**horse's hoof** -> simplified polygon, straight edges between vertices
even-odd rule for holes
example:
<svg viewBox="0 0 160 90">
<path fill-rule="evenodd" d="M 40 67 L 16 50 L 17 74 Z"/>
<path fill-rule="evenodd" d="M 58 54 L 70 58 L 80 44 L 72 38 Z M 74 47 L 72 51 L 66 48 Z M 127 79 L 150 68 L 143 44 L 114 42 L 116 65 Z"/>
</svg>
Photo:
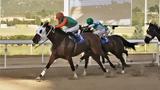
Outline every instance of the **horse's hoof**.
<svg viewBox="0 0 160 90">
<path fill-rule="evenodd" d="M 82 76 L 86 76 L 88 74 L 85 72 L 83 72 Z"/>
<path fill-rule="evenodd" d="M 39 75 L 36 79 L 36 81 L 41 82 L 41 77 Z"/>
<path fill-rule="evenodd" d="M 123 70 L 122 69 L 121 74 L 125 74 L 125 71 Z"/>
<path fill-rule="evenodd" d="M 109 69 L 106 69 L 106 73 L 109 73 Z"/>
<path fill-rule="evenodd" d="M 70 77 L 69 80 L 78 80 L 78 78 L 72 77 Z"/>
</svg>

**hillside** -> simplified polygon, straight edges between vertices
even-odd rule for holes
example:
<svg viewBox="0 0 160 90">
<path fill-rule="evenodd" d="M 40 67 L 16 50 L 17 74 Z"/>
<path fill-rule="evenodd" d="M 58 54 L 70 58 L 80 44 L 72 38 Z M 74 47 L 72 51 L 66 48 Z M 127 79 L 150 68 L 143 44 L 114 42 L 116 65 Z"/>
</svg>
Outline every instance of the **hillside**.
<svg viewBox="0 0 160 90">
<path fill-rule="evenodd" d="M 63 10 L 63 0 L 1 0 L 2 2 L 2 16 L 24 16 L 29 13 L 32 14 L 38 14 L 42 12 L 44 12 L 48 14 L 51 14 L 56 11 L 60 11 Z"/>
<path fill-rule="evenodd" d="M 63 1 L 65 0 L 1 0 L 2 6 L 2 16 L 26 16 L 28 13 L 34 15 L 39 15 L 39 14 L 44 12 L 48 14 L 53 14 L 53 12 L 62 11 L 63 9 Z M 132 0 L 132 4 L 133 8 L 137 7 L 141 9 L 143 12 L 144 10 L 144 1 L 146 0 Z M 154 5 L 158 3 L 158 0 L 148 0 L 148 7 L 154 6 Z"/>
<path fill-rule="evenodd" d="M 145 0 L 132 0 L 132 8 L 135 9 L 133 8 L 137 7 L 143 11 L 144 11 L 144 6 L 145 8 L 144 4 L 145 6 Z M 148 8 L 155 5 L 156 3 L 157 5 L 159 0 L 148 0 L 148 5 L 147 3 L 148 7 Z"/>
</svg>

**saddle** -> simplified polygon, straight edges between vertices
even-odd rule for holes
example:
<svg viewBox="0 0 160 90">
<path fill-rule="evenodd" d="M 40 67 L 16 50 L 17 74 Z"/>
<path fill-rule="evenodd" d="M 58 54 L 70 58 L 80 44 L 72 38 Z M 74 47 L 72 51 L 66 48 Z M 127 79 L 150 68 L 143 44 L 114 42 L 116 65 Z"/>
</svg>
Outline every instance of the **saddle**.
<svg viewBox="0 0 160 90">
<path fill-rule="evenodd" d="M 108 44 L 109 43 L 109 39 L 105 36 L 103 36 L 99 39 L 101 39 L 101 43 L 104 44 Z"/>
<path fill-rule="evenodd" d="M 81 34 L 77 34 L 70 32 L 66 33 L 70 36 L 69 38 L 73 40 L 73 41 L 77 43 L 81 43 L 84 42 L 84 38 L 83 37 Z"/>
</svg>

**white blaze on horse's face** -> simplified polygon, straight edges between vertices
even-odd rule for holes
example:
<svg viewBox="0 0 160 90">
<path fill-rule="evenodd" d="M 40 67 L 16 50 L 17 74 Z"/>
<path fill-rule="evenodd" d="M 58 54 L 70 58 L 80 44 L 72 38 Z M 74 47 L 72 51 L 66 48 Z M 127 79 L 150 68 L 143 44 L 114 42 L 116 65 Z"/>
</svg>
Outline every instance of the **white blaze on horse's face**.
<svg viewBox="0 0 160 90">
<path fill-rule="evenodd" d="M 43 40 L 47 39 L 46 30 L 46 28 L 42 26 L 39 26 L 36 31 L 36 35 L 37 33 L 41 38 Z"/>
</svg>

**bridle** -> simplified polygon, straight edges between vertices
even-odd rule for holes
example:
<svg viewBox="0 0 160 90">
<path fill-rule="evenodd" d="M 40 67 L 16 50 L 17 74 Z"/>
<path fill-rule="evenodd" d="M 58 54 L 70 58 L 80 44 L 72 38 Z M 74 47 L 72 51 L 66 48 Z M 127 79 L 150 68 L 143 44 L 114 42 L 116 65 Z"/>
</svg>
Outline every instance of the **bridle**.
<svg viewBox="0 0 160 90">
<path fill-rule="evenodd" d="M 51 28 L 50 29 L 46 35 L 48 38 L 48 36 L 51 32 L 54 33 L 55 33 L 55 30 L 51 30 L 53 29 L 53 26 L 50 25 Z"/>
<path fill-rule="evenodd" d="M 54 27 L 50 25 L 51 28 L 50 29 L 46 35 L 47 39 L 46 38 L 43 42 L 39 43 L 39 45 L 35 47 L 35 49 L 42 45 L 43 44 L 48 40 L 48 36 L 51 32 L 54 33 L 55 33 L 55 30 L 52 30 L 53 28 Z"/>
</svg>

